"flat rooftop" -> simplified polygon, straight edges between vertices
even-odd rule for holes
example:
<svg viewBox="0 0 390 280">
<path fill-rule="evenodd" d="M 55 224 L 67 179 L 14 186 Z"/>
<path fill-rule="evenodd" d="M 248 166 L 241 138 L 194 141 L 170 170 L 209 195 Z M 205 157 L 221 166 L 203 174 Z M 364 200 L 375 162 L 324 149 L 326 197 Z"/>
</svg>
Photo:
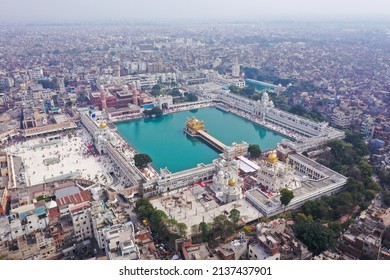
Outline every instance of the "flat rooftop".
<svg viewBox="0 0 390 280">
<path fill-rule="evenodd" d="M 153 205 L 160 210 L 163 210 L 168 216 L 186 224 L 189 229 L 194 225 L 204 222 L 208 223 L 213 221 L 214 217 L 223 214 L 229 213 L 232 209 L 236 209 L 240 211 L 241 220 L 245 223 L 261 218 L 263 215 L 247 201 L 243 199 L 227 204 L 221 206 L 220 207 L 214 199 L 208 201 L 198 196 L 199 192 L 198 191 L 193 194 L 187 187 L 182 189 L 173 191 L 165 194 L 161 197 L 150 201 Z M 207 197 L 211 197 L 210 193 Z"/>
<path fill-rule="evenodd" d="M 26 185 L 31 186 L 55 180 L 77 177 L 92 180 L 96 180 L 104 184 L 110 183 L 110 176 L 106 174 L 114 170 L 111 161 L 107 155 L 100 155 L 94 156 L 88 150 L 88 146 L 92 145 L 93 141 L 90 135 L 83 128 L 76 131 L 76 135 L 71 137 L 61 135 L 62 138 L 57 140 L 49 140 L 43 137 L 29 140 L 25 142 L 21 142 L 7 148 L 6 151 L 13 155 L 14 168 L 17 176 L 23 175 Z M 25 187 L 21 181 L 18 187 Z M 51 164 L 45 165 L 45 160 L 50 163 Z M 58 161 L 53 159 L 60 159 Z"/>
</svg>

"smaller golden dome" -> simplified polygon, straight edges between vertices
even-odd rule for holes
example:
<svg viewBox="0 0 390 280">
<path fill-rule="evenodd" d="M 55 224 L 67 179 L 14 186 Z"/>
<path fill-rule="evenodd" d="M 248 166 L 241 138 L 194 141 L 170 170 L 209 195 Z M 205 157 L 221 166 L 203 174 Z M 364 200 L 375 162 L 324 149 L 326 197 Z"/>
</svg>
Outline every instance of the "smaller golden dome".
<svg viewBox="0 0 390 280">
<path fill-rule="evenodd" d="M 105 121 L 102 121 L 100 124 L 100 128 L 103 129 L 107 127 L 107 125 Z"/>
<path fill-rule="evenodd" d="M 267 160 L 269 161 L 267 162 L 274 163 L 278 161 L 278 158 L 276 152 L 273 152 L 269 154 Z"/>
<path fill-rule="evenodd" d="M 234 178 L 230 178 L 228 181 L 228 185 L 232 187 L 235 186 L 236 182 Z"/>
</svg>

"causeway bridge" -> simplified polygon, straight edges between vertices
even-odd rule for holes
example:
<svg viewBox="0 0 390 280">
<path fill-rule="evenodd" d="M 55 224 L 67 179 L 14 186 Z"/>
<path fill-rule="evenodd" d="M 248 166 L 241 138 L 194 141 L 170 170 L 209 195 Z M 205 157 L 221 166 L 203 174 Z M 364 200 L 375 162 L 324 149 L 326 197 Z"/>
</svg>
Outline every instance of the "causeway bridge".
<svg viewBox="0 0 390 280">
<path fill-rule="evenodd" d="M 229 147 L 217 139 L 212 136 L 204 130 L 204 125 L 203 121 L 200 121 L 193 117 L 194 118 L 188 119 L 187 118 L 186 126 L 184 130 L 184 132 L 193 137 L 198 137 L 215 148 L 216 149 L 221 152 L 223 152 Z"/>
</svg>

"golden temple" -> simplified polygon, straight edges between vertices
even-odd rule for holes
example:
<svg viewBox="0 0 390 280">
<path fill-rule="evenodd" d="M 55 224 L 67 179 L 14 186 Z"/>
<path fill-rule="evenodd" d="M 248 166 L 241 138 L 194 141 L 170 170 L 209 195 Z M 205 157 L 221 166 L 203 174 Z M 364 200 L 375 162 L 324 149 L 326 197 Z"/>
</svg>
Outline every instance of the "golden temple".
<svg viewBox="0 0 390 280">
<path fill-rule="evenodd" d="M 187 118 L 186 124 L 187 128 L 189 128 L 194 131 L 203 130 L 204 130 L 204 122 L 199 120 L 194 117 L 190 118 Z"/>
</svg>

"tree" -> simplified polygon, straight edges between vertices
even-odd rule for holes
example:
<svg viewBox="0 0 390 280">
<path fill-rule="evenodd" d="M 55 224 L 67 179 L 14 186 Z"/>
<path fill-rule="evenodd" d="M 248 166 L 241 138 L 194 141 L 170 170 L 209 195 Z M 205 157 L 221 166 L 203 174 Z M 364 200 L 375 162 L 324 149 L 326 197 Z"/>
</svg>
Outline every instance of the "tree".
<svg viewBox="0 0 390 280">
<path fill-rule="evenodd" d="M 331 247 L 335 245 L 335 238 L 334 234 L 332 230 L 323 226 L 319 223 L 315 222 L 306 222 L 302 223 L 299 223 L 295 225 L 293 229 L 298 239 L 302 241 L 314 255 L 317 255 Z"/>
<path fill-rule="evenodd" d="M 147 116 L 153 116 L 153 115 L 157 117 L 161 117 L 163 113 L 163 112 L 159 107 L 155 107 L 149 110 L 145 110 L 144 113 Z"/>
<path fill-rule="evenodd" d="M 236 229 L 238 221 L 239 221 L 240 217 L 240 211 L 236 209 L 232 209 L 230 212 L 229 219 L 233 222 L 234 226 L 235 230 Z"/>
<path fill-rule="evenodd" d="M 223 214 L 216 216 L 214 219 L 213 226 L 214 224 L 214 233 L 216 237 L 220 236 L 223 240 L 227 237 L 231 235 L 234 231 L 234 224 L 224 215 Z"/>
<path fill-rule="evenodd" d="M 158 84 L 157 84 L 153 86 L 151 92 L 151 93 L 153 96 L 157 96 L 160 95 L 161 86 Z"/>
<path fill-rule="evenodd" d="M 342 231 L 342 227 L 340 223 L 336 221 L 337 222 L 332 222 L 328 223 L 328 228 L 333 231 L 335 237 L 337 237 L 341 235 Z"/>
<path fill-rule="evenodd" d="M 189 102 L 193 102 L 198 101 L 198 97 L 193 93 L 187 93 L 186 96 L 187 101 Z"/>
<path fill-rule="evenodd" d="M 8 89 L 7 88 L 5 85 L 1 84 L 0 85 L 0 92 L 4 92 Z"/>
<path fill-rule="evenodd" d="M 200 226 L 196 224 L 192 226 L 191 227 L 191 234 L 194 236 L 198 236 L 200 232 Z"/>
<path fill-rule="evenodd" d="M 285 188 L 280 191 L 281 197 L 280 195 L 280 200 L 282 204 L 282 206 L 283 204 L 285 209 L 286 207 L 294 197 L 294 195 L 292 191 L 287 189 L 288 188 Z"/>
<path fill-rule="evenodd" d="M 66 101 L 66 107 L 71 107 L 73 103 L 73 101 L 69 99 Z"/>
<path fill-rule="evenodd" d="M 349 215 L 351 212 L 353 208 L 354 204 L 353 198 L 351 194 L 347 192 L 341 192 L 336 196 L 332 196 L 329 201 L 330 206 L 333 210 L 333 215 L 335 219 L 339 218 L 343 215 Z"/>
<path fill-rule="evenodd" d="M 152 228 L 156 229 L 160 229 L 163 225 L 163 224 L 168 218 L 168 217 L 164 211 L 160 210 L 154 210 L 152 215 L 151 215 L 149 219 L 151 224 Z"/>
<path fill-rule="evenodd" d="M 305 222 L 313 221 L 313 220 L 312 216 L 306 216 L 304 213 L 300 212 L 292 212 L 293 218 L 296 223 L 300 223 Z"/>
<path fill-rule="evenodd" d="M 202 242 L 207 242 L 209 239 L 209 227 L 207 223 L 203 222 L 202 221 L 199 225 L 199 229 L 201 233 L 201 238 Z"/>
<path fill-rule="evenodd" d="M 302 210 L 306 216 L 311 216 L 315 219 L 319 219 L 320 220 L 326 217 L 327 217 L 329 207 L 323 199 L 318 199 L 320 200 L 310 200 L 305 202 L 302 207 Z"/>
<path fill-rule="evenodd" d="M 178 88 L 174 88 L 169 92 L 168 93 L 168 94 L 174 97 L 181 97 L 182 95 L 179 89 Z"/>
<path fill-rule="evenodd" d="M 177 228 L 178 223 L 177 220 L 173 219 L 168 219 L 166 222 L 167 227 L 170 233 L 174 233 L 174 232 L 178 231 Z"/>
<path fill-rule="evenodd" d="M 366 160 L 363 159 L 359 161 L 358 166 L 364 178 L 365 177 L 371 177 L 371 175 L 375 172 L 375 168 Z"/>
<path fill-rule="evenodd" d="M 247 86 L 247 87 L 240 89 L 240 94 L 247 96 L 252 96 L 255 92 L 255 87 L 253 86 Z"/>
<path fill-rule="evenodd" d="M 383 184 L 390 185 L 390 169 L 382 168 L 379 172 L 378 174 L 380 179 Z"/>
<path fill-rule="evenodd" d="M 259 145 L 255 144 L 250 144 L 252 145 L 249 145 L 248 151 L 250 155 L 251 158 L 256 158 L 260 157 L 261 153 L 261 149 L 260 149 Z"/>
<path fill-rule="evenodd" d="M 390 207 L 390 190 L 386 190 L 382 192 L 382 198 L 383 202 L 386 206 Z"/>
<path fill-rule="evenodd" d="M 146 199 L 140 199 L 136 201 L 135 210 L 140 220 L 148 219 L 149 220 L 153 214 L 155 209 L 154 208 L 152 204 Z"/>
<path fill-rule="evenodd" d="M 43 86 L 43 88 L 48 89 L 57 89 L 59 88 L 57 79 L 55 77 L 53 80 L 49 79 L 40 80 L 37 82 Z"/>
<path fill-rule="evenodd" d="M 234 85 L 233 85 L 229 86 L 229 88 L 230 92 L 235 93 L 239 93 L 239 88 L 236 86 Z"/>
<path fill-rule="evenodd" d="M 187 225 L 184 223 L 178 223 L 177 225 L 177 229 L 180 236 L 180 237 L 184 238 L 186 236 L 187 232 Z"/>
<path fill-rule="evenodd" d="M 145 154 L 136 154 L 134 157 L 134 161 L 137 168 L 143 168 L 147 166 L 148 164 L 152 162 L 152 160 L 149 155 Z"/>
</svg>

